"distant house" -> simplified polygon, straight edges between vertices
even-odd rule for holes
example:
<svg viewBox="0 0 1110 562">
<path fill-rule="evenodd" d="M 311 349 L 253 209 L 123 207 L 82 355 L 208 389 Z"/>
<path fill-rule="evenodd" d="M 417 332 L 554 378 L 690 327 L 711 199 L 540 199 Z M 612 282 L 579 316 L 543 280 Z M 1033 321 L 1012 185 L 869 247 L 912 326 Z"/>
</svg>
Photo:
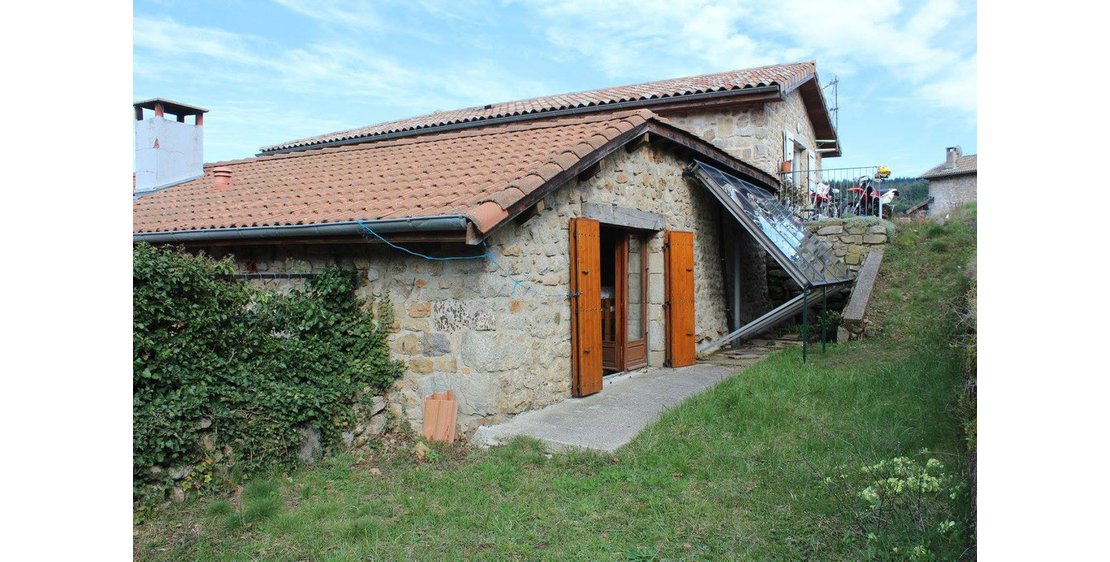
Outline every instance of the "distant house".
<svg viewBox="0 0 1110 562">
<path fill-rule="evenodd" d="M 946 148 L 946 158 L 945 162 L 936 166 L 919 177 L 929 181 L 929 195 L 931 199 L 929 206 L 929 215 L 945 214 L 965 202 L 976 200 L 977 166 L 977 155 L 964 155 L 960 146 Z"/>
<path fill-rule="evenodd" d="M 738 217 L 737 208 L 752 209 L 761 193 L 778 191 L 783 160 L 795 161 L 794 170 L 817 170 L 823 158 L 841 155 L 813 61 L 697 76 L 448 111 L 268 146 L 256 157 L 201 165 L 201 131 L 205 110 L 157 98 L 135 104 L 137 165 L 133 211 L 133 241 L 180 244 L 215 255 L 233 254 L 240 273 L 294 285 L 327 264 L 358 270 L 364 294 L 388 294 L 397 313 L 391 351 L 406 362 L 407 372 L 389 398 L 392 408 L 418 425 L 422 397 L 451 388 L 458 398 L 462 431 L 572 397 L 603 391 L 602 374 L 642 368 L 693 364 L 697 348 L 771 312 L 777 304 L 768 297 L 767 260 L 774 259 L 803 290 L 845 281 L 826 270 L 840 259 L 825 253 L 817 265 Z"/>
</svg>

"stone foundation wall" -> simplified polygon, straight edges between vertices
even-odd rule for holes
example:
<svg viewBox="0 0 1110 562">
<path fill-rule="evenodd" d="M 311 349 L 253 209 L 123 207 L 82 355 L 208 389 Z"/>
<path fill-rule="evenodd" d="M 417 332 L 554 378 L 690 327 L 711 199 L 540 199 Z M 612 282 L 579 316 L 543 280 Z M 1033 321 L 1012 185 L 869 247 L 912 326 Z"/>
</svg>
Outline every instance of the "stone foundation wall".
<svg viewBox="0 0 1110 562">
<path fill-rule="evenodd" d="M 851 271 L 858 272 L 864 259 L 872 247 L 882 247 L 887 244 L 894 228 L 892 223 L 873 218 L 850 218 L 848 219 L 828 219 L 806 223 L 807 227 L 821 238 L 832 245 L 837 256 L 844 260 Z"/>
<path fill-rule="evenodd" d="M 695 231 L 695 281 L 698 342 L 719 337 L 726 332 L 717 204 L 705 190 L 682 177 L 682 161 L 655 145 L 646 145 L 632 152 L 618 151 L 602 162 L 600 173 L 581 183 L 574 179 L 545 198 L 546 209 L 523 224 L 507 224 L 486 240 L 493 259 L 429 261 L 374 244 L 265 246 L 207 249 L 212 255 L 234 254 L 240 272 L 310 273 L 332 264 L 359 271 L 362 296 L 389 295 L 396 318 L 390 344 L 394 356 L 407 362 L 406 373 L 385 399 L 387 412 L 420 428 L 422 398 L 435 392 L 453 389 L 459 402 L 460 429 L 468 434 L 480 425 L 499 422 L 512 415 L 570 398 L 571 362 L 569 284 L 569 219 L 583 215 L 583 203 L 613 204 L 661 215 L 665 229 Z M 662 366 L 664 353 L 663 232 L 649 239 L 648 365 Z M 478 249 L 459 246 L 441 249 L 405 245 L 423 252 L 457 256 Z M 286 288 L 304 283 L 296 279 L 263 282 L 277 288 Z"/>
</svg>

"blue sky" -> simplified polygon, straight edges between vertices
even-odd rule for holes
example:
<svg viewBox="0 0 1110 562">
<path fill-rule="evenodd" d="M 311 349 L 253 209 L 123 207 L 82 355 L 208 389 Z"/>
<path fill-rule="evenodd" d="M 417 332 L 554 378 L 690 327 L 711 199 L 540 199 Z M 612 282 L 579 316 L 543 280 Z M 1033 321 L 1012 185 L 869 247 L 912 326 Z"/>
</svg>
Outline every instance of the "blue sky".
<svg viewBox="0 0 1110 562">
<path fill-rule="evenodd" d="M 845 156 L 825 163 L 825 168 L 889 164 L 897 176 L 918 174 L 943 160 L 944 147 L 959 143 L 967 154 L 976 152 L 976 5 L 967 1 L 900 2 L 892 0 L 837 2 L 807 0 L 761 1 L 644 0 L 625 2 L 513 0 L 486 2 L 276 0 L 272 2 L 235 0 L 216 2 L 146 0 L 134 4 L 134 98 L 164 97 L 209 108 L 205 123 L 206 161 L 252 156 L 263 145 L 442 110 L 550 94 L 801 60 L 816 60 L 823 85 L 839 76 L 839 132 Z"/>
</svg>

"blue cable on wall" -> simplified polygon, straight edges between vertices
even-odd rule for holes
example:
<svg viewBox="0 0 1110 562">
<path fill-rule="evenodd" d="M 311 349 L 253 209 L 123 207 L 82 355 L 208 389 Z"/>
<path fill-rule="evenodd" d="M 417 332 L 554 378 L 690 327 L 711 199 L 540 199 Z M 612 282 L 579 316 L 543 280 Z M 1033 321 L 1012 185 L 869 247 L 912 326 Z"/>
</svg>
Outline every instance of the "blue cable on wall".
<svg viewBox="0 0 1110 562">
<path fill-rule="evenodd" d="M 526 291 L 531 291 L 530 287 L 523 285 L 524 281 L 516 279 L 508 270 L 499 263 L 489 248 L 486 242 L 482 240 L 482 245 L 484 249 L 483 253 L 470 256 L 445 256 L 443 257 L 431 256 L 400 246 L 386 239 L 376 232 L 362 221 L 356 221 L 361 229 L 373 236 L 388 246 L 413 256 L 432 261 L 446 261 L 465 260 L 486 259 L 493 263 L 509 280 L 513 282 L 513 288 L 510 296 L 514 296 L 518 287 L 522 287 Z"/>
</svg>

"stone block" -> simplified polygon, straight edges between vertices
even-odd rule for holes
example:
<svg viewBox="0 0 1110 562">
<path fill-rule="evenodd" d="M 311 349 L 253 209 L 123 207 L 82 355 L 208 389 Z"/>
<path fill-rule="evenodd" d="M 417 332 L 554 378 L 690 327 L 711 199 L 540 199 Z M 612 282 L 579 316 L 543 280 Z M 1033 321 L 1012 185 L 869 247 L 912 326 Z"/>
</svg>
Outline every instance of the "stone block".
<svg viewBox="0 0 1110 562">
<path fill-rule="evenodd" d="M 873 234 L 882 234 L 886 235 L 887 231 L 885 226 L 881 224 L 871 225 L 873 226 L 868 227 L 867 232 Z"/>
<path fill-rule="evenodd" d="M 321 433 L 319 429 L 313 428 L 302 428 L 302 441 L 298 453 L 299 459 L 306 464 L 311 465 L 322 456 L 323 450 L 321 440 Z"/>
<path fill-rule="evenodd" d="M 521 344 L 521 335 L 517 333 L 501 332 L 482 332 L 474 331 L 464 333 L 461 348 L 461 357 L 464 363 L 478 372 L 497 372 L 517 369 L 522 366 L 527 354 L 527 348 Z"/>
<path fill-rule="evenodd" d="M 420 353 L 420 342 L 418 337 L 413 334 L 406 334 L 399 339 L 400 349 L 402 353 L 410 355 L 415 355 Z"/>
<path fill-rule="evenodd" d="M 887 241 L 887 237 L 885 233 L 883 234 L 867 234 L 863 236 L 863 243 L 868 244 L 885 244 Z"/>
<path fill-rule="evenodd" d="M 409 365 L 410 369 L 415 373 L 420 374 L 425 374 L 433 372 L 433 362 L 431 359 L 420 357 L 422 358 L 415 358 L 410 360 Z"/>
<path fill-rule="evenodd" d="M 817 234 L 822 236 L 829 235 L 839 234 L 843 233 L 844 229 L 842 225 L 831 225 L 820 228 L 817 232 Z"/>
<path fill-rule="evenodd" d="M 662 305 L 665 297 L 665 282 L 664 275 L 661 269 L 659 273 L 650 273 L 648 277 L 648 300 L 650 305 Z"/>
<path fill-rule="evenodd" d="M 396 327 L 395 329 L 399 329 L 419 332 L 423 332 L 429 330 L 429 323 L 428 318 L 401 318 L 395 321 Z"/>
<path fill-rule="evenodd" d="M 423 343 L 423 355 L 432 357 L 444 355 L 451 352 L 451 344 L 446 334 L 441 332 L 428 332 L 424 334 Z"/>
<path fill-rule="evenodd" d="M 438 372 L 453 373 L 457 371 L 457 361 L 454 356 L 443 356 L 441 357 L 436 357 L 433 362 L 434 370 Z"/>
<path fill-rule="evenodd" d="M 863 236 L 859 234 L 849 234 L 840 236 L 840 241 L 847 244 L 863 244 Z"/>
<path fill-rule="evenodd" d="M 471 301 L 438 301 L 433 304 L 432 311 L 433 325 L 437 331 L 448 332 L 471 330 L 487 331 L 495 329 L 494 314 L 490 303 L 485 300 L 473 300 Z"/>
<path fill-rule="evenodd" d="M 409 305 L 408 312 L 409 317 L 414 318 L 424 318 L 429 316 L 432 305 L 428 302 L 417 302 Z"/>
</svg>

